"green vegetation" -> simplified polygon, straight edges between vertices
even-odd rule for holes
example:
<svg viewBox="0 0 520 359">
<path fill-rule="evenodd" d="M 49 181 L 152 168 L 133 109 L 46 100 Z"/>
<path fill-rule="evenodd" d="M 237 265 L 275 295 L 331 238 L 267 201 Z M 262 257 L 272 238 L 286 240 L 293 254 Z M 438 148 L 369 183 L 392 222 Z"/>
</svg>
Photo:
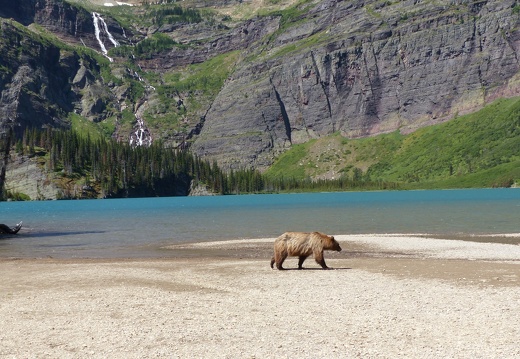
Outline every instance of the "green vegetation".
<svg viewBox="0 0 520 359">
<path fill-rule="evenodd" d="M 299 52 L 307 52 L 315 46 L 319 44 L 328 40 L 327 35 L 324 30 L 323 32 L 318 32 L 310 36 L 304 38 L 298 41 L 296 41 L 285 46 L 280 48 L 277 52 L 271 55 L 268 59 L 280 58 L 286 56 L 290 54 L 295 54 Z"/>
<path fill-rule="evenodd" d="M 139 58 L 152 58 L 155 54 L 172 49 L 176 44 L 176 42 L 168 36 L 164 34 L 160 33 L 155 33 L 152 37 L 145 39 L 137 44 L 135 47 L 135 55 Z"/>
<path fill-rule="evenodd" d="M 191 65 L 181 73 L 175 73 L 165 76 L 165 81 L 179 92 L 201 91 L 212 95 L 216 95 L 223 85 L 225 80 L 229 75 L 240 53 L 239 51 L 235 51 L 216 56 L 202 63 Z"/>
<path fill-rule="evenodd" d="M 213 100 L 220 90 L 238 58 L 240 52 L 236 51 L 216 56 L 203 63 L 190 65 L 181 72 L 171 72 L 164 75 L 163 84 L 157 86 L 157 102 L 146 111 L 145 116 L 147 124 L 157 124 L 163 130 L 167 129 L 184 132 L 186 126 L 197 122 L 200 117 L 199 111 Z"/>
<path fill-rule="evenodd" d="M 93 8 L 91 3 L 90 6 L 84 6 L 90 13 L 93 11 L 97 11 L 101 13 L 106 14 L 115 19 L 123 28 L 130 29 L 137 23 L 139 22 L 139 17 L 138 15 L 139 11 L 137 7 L 123 6 L 115 6 L 111 7 L 101 6 L 103 7 L 97 6 Z"/>
<path fill-rule="evenodd" d="M 58 131 L 50 129 L 40 131 L 34 130 L 25 131 L 22 139 L 18 140 L 15 149 L 18 154 L 41 157 L 44 166 L 62 190 L 61 198 L 123 197 L 186 195 L 192 183 L 205 186 L 212 192 L 223 194 L 230 193 L 257 192 L 263 187 L 262 176 L 255 170 L 236 171 L 226 174 L 216 164 L 201 160 L 187 152 L 165 148 L 160 141 L 149 147 L 132 148 L 127 144 L 104 139 L 94 132 L 81 135 L 74 131 Z M 21 194 L 11 193 L 9 198 L 21 200 L 28 199 Z"/>
<path fill-rule="evenodd" d="M 459 117 L 445 123 L 420 129 L 408 135 L 403 135 L 398 132 L 363 139 L 351 140 L 343 138 L 338 134 L 296 146 L 280 156 L 272 167 L 266 172 L 266 176 L 273 178 L 283 175 L 303 181 L 308 178 L 319 178 L 329 170 L 345 179 L 363 178 L 366 182 L 398 184 L 401 189 L 481 187 L 507 187 L 520 180 L 520 98 L 498 100 L 476 113 Z"/>
<path fill-rule="evenodd" d="M 141 41 L 134 46 L 123 45 L 110 49 L 109 54 L 111 56 L 116 56 L 129 58 L 134 56 L 140 59 L 152 59 L 156 54 L 173 49 L 175 46 L 182 47 L 169 36 L 159 32 L 157 32 L 150 37 Z"/>
<path fill-rule="evenodd" d="M 192 23 L 197 23 L 202 21 L 203 17 L 200 11 L 195 9 L 184 8 L 180 6 L 176 5 L 172 6 L 162 5 L 159 7 L 154 7 L 149 11 L 148 16 L 151 16 L 153 19 L 153 23 L 160 26 L 164 24 L 172 24 L 181 22 Z"/>
<path fill-rule="evenodd" d="M 395 180 L 410 182 L 432 182 L 457 177 L 461 178 L 480 173 L 493 168 L 498 170 L 499 165 L 512 163 L 520 161 L 520 99 L 511 99 L 507 100 L 499 100 L 476 113 L 458 118 L 446 123 L 421 129 L 406 137 L 399 150 L 391 157 L 387 156 L 386 160 L 392 167 L 383 171 L 373 170 L 374 175 L 383 175 Z M 478 176 L 472 176 L 478 187 Z"/>
<path fill-rule="evenodd" d="M 281 10 L 271 10 L 260 12 L 261 16 L 280 16 L 280 25 L 277 31 L 268 36 L 271 40 L 266 41 L 265 44 L 269 44 L 272 40 L 285 33 L 288 28 L 301 24 L 308 20 L 306 16 L 310 8 L 315 5 L 312 0 L 300 0 L 291 6 Z M 322 31 L 311 35 L 293 43 L 287 45 L 283 47 L 274 54 L 270 55 L 271 58 L 281 57 L 290 53 L 301 51 L 309 51 L 310 48 L 324 40 L 331 40 L 324 31 Z M 247 61 L 253 61 L 252 56 Z"/>
<path fill-rule="evenodd" d="M 304 21 L 304 18 L 308 11 L 310 7 L 314 5 L 312 0 L 300 0 L 295 4 L 285 9 L 281 10 L 276 10 L 264 15 L 275 16 L 281 16 L 280 27 L 276 33 L 281 33 L 289 27 L 301 21 Z"/>
<path fill-rule="evenodd" d="M 81 135 L 91 137 L 89 138 L 95 139 L 108 138 L 103 128 L 100 123 L 95 123 L 84 118 L 83 117 L 72 112 L 69 115 L 68 119 L 70 122 L 73 129 Z"/>
<path fill-rule="evenodd" d="M 32 199 L 27 195 L 23 193 L 9 191 L 9 189 L 6 194 L 6 198 L 7 198 L 12 201 L 28 201 Z"/>
<path fill-rule="evenodd" d="M 307 177 L 305 170 L 307 168 L 303 164 L 307 156 L 309 147 L 313 145 L 316 141 L 312 140 L 304 144 L 293 145 L 291 149 L 279 156 L 275 164 L 266 173 L 269 178 L 279 178 L 286 177 L 299 179 L 303 179 Z"/>
</svg>

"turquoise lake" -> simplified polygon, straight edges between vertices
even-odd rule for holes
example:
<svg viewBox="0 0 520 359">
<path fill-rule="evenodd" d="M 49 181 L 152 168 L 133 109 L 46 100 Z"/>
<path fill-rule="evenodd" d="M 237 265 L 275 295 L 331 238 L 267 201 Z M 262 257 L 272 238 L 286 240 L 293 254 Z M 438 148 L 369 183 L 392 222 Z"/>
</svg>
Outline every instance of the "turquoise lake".
<svg viewBox="0 0 520 359">
<path fill-rule="evenodd" d="M 182 197 L 62 201 L 0 202 L 0 222 L 13 226 L 21 220 L 24 225 L 18 235 L 0 237 L 0 257 L 26 257 L 91 258 L 144 257 L 158 255 L 157 249 L 167 244 L 215 240 L 275 237 L 286 231 L 320 231 L 331 234 L 412 233 L 442 235 L 520 233 L 520 189 L 473 189 L 468 190 L 410 191 L 353 192 L 192 197 Z"/>
</svg>

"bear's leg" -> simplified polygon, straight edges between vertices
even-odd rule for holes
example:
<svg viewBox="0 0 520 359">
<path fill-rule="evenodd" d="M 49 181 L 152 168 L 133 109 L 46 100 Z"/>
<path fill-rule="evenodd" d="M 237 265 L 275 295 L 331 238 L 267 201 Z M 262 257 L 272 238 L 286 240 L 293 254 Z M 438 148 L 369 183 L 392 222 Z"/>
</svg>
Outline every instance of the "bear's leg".
<svg viewBox="0 0 520 359">
<path fill-rule="evenodd" d="M 319 251 L 321 252 L 316 252 L 314 253 L 314 257 L 317 263 L 324 269 L 329 269 L 326 264 L 324 259 L 323 252 L 324 251 Z"/>
<path fill-rule="evenodd" d="M 303 262 L 307 259 L 306 258 L 309 256 L 299 256 L 298 267 L 298 269 L 303 269 L 302 264 L 303 266 Z"/>
<path fill-rule="evenodd" d="M 275 255 L 275 260 L 277 269 L 280 270 L 284 270 L 284 268 L 282 266 L 283 263 L 287 257 L 287 253 L 285 251 L 284 253 L 280 253 Z"/>
</svg>

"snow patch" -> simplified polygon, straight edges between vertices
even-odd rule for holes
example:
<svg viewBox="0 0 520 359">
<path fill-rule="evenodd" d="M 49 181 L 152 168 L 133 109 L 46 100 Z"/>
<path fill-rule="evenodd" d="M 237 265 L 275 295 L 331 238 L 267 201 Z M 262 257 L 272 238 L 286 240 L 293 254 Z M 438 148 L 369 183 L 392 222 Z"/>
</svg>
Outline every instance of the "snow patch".
<svg viewBox="0 0 520 359">
<path fill-rule="evenodd" d="M 116 1 L 116 4 L 112 3 L 104 3 L 104 6 L 107 7 L 112 7 L 117 5 L 120 6 L 134 6 L 134 5 L 129 3 L 121 2 Z"/>
</svg>

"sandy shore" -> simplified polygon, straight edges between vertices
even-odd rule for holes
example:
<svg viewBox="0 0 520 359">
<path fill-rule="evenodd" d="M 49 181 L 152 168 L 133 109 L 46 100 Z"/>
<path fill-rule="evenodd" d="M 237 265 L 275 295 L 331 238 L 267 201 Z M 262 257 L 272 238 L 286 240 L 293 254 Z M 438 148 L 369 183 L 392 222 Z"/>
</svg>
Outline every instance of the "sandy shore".
<svg viewBox="0 0 520 359">
<path fill-rule="evenodd" d="M 175 254 L 173 258 L 133 260 L 103 260 L 1 259 L 0 306 L 0 358 L 81 358 L 85 357 L 138 358 L 158 357 L 181 358 L 520 358 L 520 238 L 513 236 L 499 244 L 482 241 L 458 241 L 405 236 L 336 236 L 344 249 L 341 253 L 325 253 L 327 264 L 337 270 L 322 271 L 311 258 L 305 264 L 307 270 L 276 271 L 269 268 L 272 239 L 205 243 L 169 247 L 164 250 Z M 286 268 L 296 268 L 297 259 L 286 260 Z"/>
</svg>

